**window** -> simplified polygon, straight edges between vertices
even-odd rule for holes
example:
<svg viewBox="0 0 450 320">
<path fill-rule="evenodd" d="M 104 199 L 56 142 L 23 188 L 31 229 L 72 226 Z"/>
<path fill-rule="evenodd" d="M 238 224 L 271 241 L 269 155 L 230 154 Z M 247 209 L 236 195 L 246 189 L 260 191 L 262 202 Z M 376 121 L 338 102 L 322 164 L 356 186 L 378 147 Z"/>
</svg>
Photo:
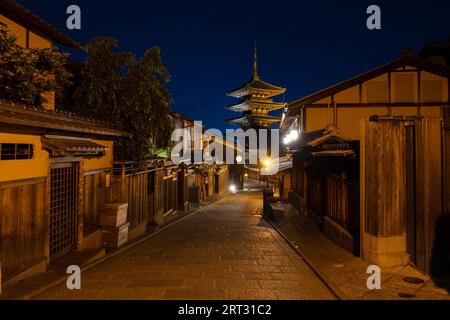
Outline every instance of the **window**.
<svg viewBox="0 0 450 320">
<path fill-rule="evenodd" d="M 29 144 L 22 144 L 4 143 L 0 143 L 0 160 L 24 160 L 31 159 L 33 158 L 34 148 L 33 150 L 33 145 Z"/>
<path fill-rule="evenodd" d="M 388 99 L 388 85 L 387 81 L 371 81 L 367 82 L 367 102 L 370 103 L 386 103 Z"/>
<path fill-rule="evenodd" d="M 443 85 L 442 81 L 438 80 L 423 80 L 422 83 L 422 102 L 441 102 L 443 99 Z"/>
<path fill-rule="evenodd" d="M 395 102 L 415 102 L 414 89 L 414 74 L 396 74 L 394 78 L 394 92 Z"/>
</svg>

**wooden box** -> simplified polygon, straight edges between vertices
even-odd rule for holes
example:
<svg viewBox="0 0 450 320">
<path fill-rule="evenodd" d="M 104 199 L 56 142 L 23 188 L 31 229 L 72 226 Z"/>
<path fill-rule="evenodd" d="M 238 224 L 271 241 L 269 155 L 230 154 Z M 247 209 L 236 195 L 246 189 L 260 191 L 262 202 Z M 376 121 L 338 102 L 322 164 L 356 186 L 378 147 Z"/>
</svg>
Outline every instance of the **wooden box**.
<svg viewBox="0 0 450 320">
<path fill-rule="evenodd" d="M 102 228 L 102 244 L 103 248 L 111 249 L 115 249 L 120 247 L 128 241 L 129 222 L 117 228 L 112 228 L 106 227 Z"/>
<path fill-rule="evenodd" d="M 100 215 L 100 225 L 103 227 L 109 227 L 116 228 L 125 224 L 127 219 L 127 215 L 128 203 L 111 203 L 109 204 L 105 204 L 101 206 Z"/>
</svg>

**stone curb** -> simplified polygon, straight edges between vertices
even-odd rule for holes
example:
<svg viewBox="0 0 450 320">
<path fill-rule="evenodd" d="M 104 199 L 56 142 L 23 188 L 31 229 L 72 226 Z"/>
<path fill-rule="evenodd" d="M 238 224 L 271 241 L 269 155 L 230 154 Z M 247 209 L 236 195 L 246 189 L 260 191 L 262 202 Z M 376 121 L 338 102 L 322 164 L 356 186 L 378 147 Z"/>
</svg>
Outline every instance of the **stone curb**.
<svg viewBox="0 0 450 320">
<path fill-rule="evenodd" d="M 274 223 L 268 219 L 264 218 L 266 222 L 268 222 L 276 231 L 286 242 L 300 257 L 304 259 L 305 262 L 320 279 L 338 300 L 350 300 L 337 286 L 333 284 L 327 276 L 323 274 L 320 270 L 309 257 L 308 257 L 293 243 L 291 241 Z"/>
</svg>

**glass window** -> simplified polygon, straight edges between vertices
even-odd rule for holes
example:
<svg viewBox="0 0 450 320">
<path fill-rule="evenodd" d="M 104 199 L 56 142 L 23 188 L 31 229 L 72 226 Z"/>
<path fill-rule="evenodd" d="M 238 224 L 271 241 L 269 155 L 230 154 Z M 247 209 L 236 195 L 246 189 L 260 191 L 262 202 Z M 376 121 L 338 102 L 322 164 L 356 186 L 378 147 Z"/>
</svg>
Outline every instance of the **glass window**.
<svg viewBox="0 0 450 320">
<path fill-rule="evenodd" d="M 34 150 L 33 149 L 33 145 L 29 144 L 22 144 L 4 143 L 0 143 L 0 160 L 21 160 L 32 159 Z"/>
</svg>

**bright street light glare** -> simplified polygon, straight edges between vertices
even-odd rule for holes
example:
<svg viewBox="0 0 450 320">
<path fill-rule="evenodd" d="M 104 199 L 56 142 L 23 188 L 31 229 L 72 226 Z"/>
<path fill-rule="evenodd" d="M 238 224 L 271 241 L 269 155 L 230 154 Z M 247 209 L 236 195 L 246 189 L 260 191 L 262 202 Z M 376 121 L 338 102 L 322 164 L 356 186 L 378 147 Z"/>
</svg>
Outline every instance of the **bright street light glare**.
<svg viewBox="0 0 450 320">
<path fill-rule="evenodd" d="M 291 138 L 291 140 L 295 141 L 296 140 L 298 139 L 299 135 L 298 131 L 296 130 L 291 130 L 289 134 Z"/>
</svg>

